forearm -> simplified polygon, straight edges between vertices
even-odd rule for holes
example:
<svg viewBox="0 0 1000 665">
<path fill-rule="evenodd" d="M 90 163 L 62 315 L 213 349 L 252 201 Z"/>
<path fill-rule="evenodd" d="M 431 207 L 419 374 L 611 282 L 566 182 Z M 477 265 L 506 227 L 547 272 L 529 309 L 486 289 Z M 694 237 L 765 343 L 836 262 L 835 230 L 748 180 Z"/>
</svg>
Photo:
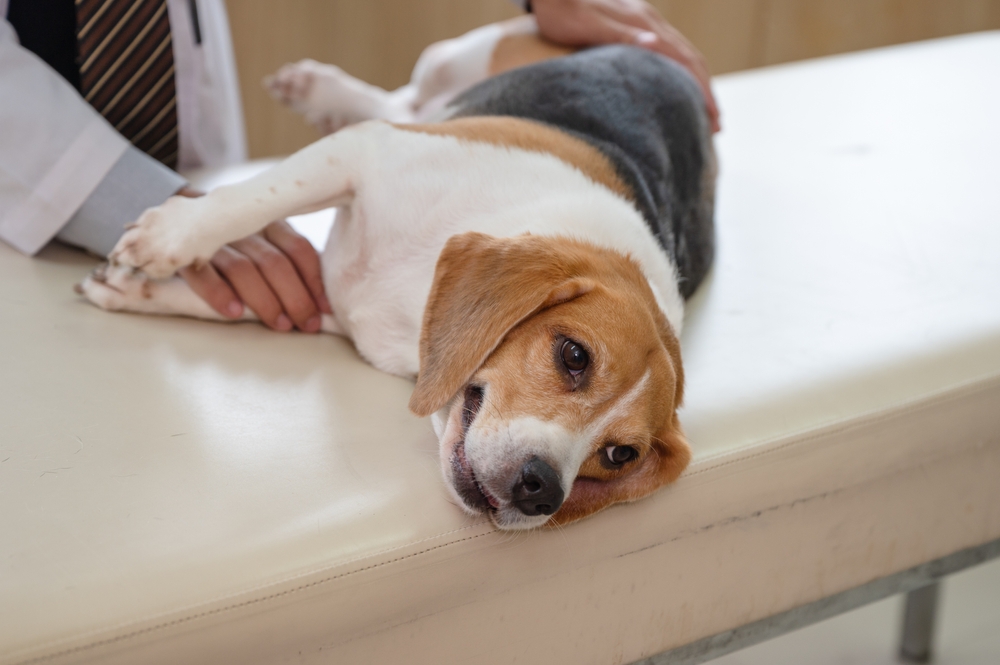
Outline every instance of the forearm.
<svg viewBox="0 0 1000 665">
<path fill-rule="evenodd" d="M 78 95 L 77 91 L 38 57 L 21 47 L 10 24 L 0 19 L 0 211 L 0 238 L 26 254 L 34 254 L 55 236 L 100 253 L 108 251 L 125 223 L 132 222 L 141 210 L 160 203 L 185 183 L 178 175 L 139 153 Z"/>
</svg>

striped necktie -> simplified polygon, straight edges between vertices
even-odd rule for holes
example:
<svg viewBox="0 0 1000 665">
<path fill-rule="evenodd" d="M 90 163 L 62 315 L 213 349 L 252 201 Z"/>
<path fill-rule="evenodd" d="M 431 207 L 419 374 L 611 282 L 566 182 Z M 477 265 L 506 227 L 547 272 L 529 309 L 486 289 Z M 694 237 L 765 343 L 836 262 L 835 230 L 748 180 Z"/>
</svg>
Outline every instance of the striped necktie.
<svg viewBox="0 0 1000 665">
<path fill-rule="evenodd" d="M 166 0 L 76 0 L 78 52 L 82 94 L 117 130 L 137 147 L 172 168 L 176 166 L 178 151 L 176 97 L 172 44 Z"/>
</svg>

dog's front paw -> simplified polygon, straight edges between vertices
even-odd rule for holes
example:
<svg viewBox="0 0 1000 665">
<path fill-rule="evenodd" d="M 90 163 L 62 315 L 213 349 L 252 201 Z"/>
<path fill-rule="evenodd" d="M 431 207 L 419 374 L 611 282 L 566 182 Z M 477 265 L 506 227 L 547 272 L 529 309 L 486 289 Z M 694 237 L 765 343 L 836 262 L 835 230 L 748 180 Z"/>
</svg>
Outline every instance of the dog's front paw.
<svg viewBox="0 0 1000 665">
<path fill-rule="evenodd" d="M 80 283 L 76 285 L 75 290 L 100 308 L 113 311 L 137 309 L 137 305 L 153 297 L 153 285 L 145 274 L 126 266 L 114 266 L 104 263 L 97 267 Z"/>
<path fill-rule="evenodd" d="M 146 210 L 119 240 L 109 257 L 111 263 L 140 269 L 150 277 L 158 279 L 169 277 L 179 269 L 188 265 L 206 263 L 217 248 L 207 245 L 198 235 L 199 226 L 197 216 L 199 202 L 193 199 L 176 196 L 167 200 L 163 205 Z"/>
</svg>

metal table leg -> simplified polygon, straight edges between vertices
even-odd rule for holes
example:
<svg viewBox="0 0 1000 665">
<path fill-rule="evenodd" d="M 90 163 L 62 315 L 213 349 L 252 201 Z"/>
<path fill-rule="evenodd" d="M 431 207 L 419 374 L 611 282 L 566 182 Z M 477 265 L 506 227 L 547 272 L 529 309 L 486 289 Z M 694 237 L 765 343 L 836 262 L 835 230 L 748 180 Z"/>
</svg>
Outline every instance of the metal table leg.
<svg viewBox="0 0 1000 665">
<path fill-rule="evenodd" d="M 910 606 L 919 604 L 911 599 L 927 593 L 937 596 L 937 580 L 947 575 L 996 558 L 1000 558 L 1000 539 L 981 544 L 952 554 L 787 611 L 692 642 L 634 662 L 632 665 L 697 665 L 726 654 L 761 642 L 895 594 L 908 593 L 906 628 L 901 651 L 903 659 L 909 662 L 927 662 L 913 659 L 909 654 L 909 635 L 924 635 L 929 658 L 934 612 L 934 600 L 922 604 L 930 609 L 926 614 L 926 630 L 909 629 Z"/>
<path fill-rule="evenodd" d="M 915 663 L 925 663 L 930 661 L 932 657 L 933 636 L 939 587 L 939 583 L 935 582 L 906 593 L 906 601 L 899 655 L 900 659 L 904 662 Z"/>
</svg>

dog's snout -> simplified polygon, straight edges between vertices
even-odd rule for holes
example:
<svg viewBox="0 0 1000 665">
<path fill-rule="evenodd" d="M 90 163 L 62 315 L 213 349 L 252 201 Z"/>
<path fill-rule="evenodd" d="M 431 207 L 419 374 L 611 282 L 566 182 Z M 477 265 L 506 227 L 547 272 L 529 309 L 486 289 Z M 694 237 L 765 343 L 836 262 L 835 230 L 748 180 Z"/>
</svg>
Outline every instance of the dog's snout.
<svg viewBox="0 0 1000 665">
<path fill-rule="evenodd" d="M 556 512 L 563 502 L 564 495 L 559 476 L 549 464 L 537 457 L 533 457 L 522 468 L 520 476 L 512 489 L 512 501 L 519 511 L 528 516 L 535 516 L 541 514 L 550 515 Z"/>
</svg>

